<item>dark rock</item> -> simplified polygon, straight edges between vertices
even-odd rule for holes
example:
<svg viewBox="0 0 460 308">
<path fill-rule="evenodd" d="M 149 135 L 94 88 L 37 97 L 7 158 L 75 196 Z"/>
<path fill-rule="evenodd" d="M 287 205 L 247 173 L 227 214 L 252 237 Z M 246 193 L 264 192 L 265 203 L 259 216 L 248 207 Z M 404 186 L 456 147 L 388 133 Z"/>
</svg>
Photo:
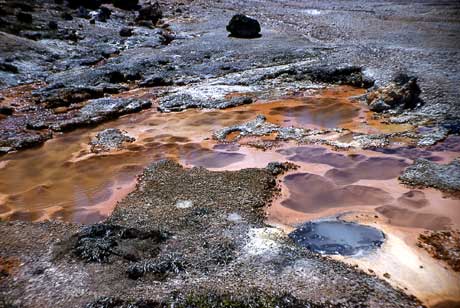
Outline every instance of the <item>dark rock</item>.
<svg viewBox="0 0 460 308">
<path fill-rule="evenodd" d="M 133 10 L 138 8 L 138 0 L 112 0 L 111 2 L 115 7 L 126 10 Z"/>
<path fill-rule="evenodd" d="M 33 93 L 35 98 L 38 103 L 42 103 L 47 108 L 53 108 L 70 105 L 71 103 L 75 103 L 86 100 L 94 98 L 101 98 L 104 94 L 104 88 L 98 87 L 73 87 L 71 88 L 41 89 Z"/>
<path fill-rule="evenodd" d="M 191 108 L 197 108 L 201 109 L 205 108 L 214 109 L 223 109 L 253 103 L 253 98 L 246 96 L 235 97 L 228 99 L 200 99 L 194 98 L 188 94 L 178 94 L 166 97 L 162 99 L 158 108 L 162 112 L 180 111 Z"/>
<path fill-rule="evenodd" d="M 123 37 L 128 37 L 132 36 L 133 32 L 133 29 L 128 27 L 124 27 L 119 31 L 119 35 Z"/>
<path fill-rule="evenodd" d="M 341 68 L 329 67 L 321 67 L 315 68 L 310 71 L 302 72 L 308 76 L 312 81 L 339 84 L 345 84 L 365 88 L 371 87 L 374 83 L 374 81 L 364 76 L 361 67 L 353 66 L 350 66 Z"/>
<path fill-rule="evenodd" d="M 391 83 L 385 86 L 371 89 L 369 93 L 367 94 L 366 99 L 370 109 L 375 112 L 383 112 L 389 110 L 401 111 L 407 109 L 412 109 L 422 103 L 419 97 L 421 91 L 417 83 L 417 78 L 405 75 L 406 74 L 398 74 Z"/>
<path fill-rule="evenodd" d="M 6 106 L 0 106 L 0 114 L 5 115 L 12 115 L 14 113 L 14 109 L 10 107 Z"/>
<path fill-rule="evenodd" d="M 37 31 L 21 31 L 22 36 L 29 39 L 34 40 L 38 40 L 42 38 L 42 33 Z"/>
<path fill-rule="evenodd" d="M 155 25 L 163 16 L 160 6 L 158 2 L 153 3 L 155 4 L 150 4 L 142 7 L 138 12 L 138 15 L 136 19 L 137 22 L 143 21 L 145 20 L 150 21 Z"/>
<path fill-rule="evenodd" d="M 89 19 L 90 17 L 88 10 L 83 6 L 81 6 L 77 9 L 76 16 L 80 18 Z"/>
<path fill-rule="evenodd" d="M 18 68 L 14 65 L 10 63 L 4 62 L 6 61 L 1 61 L 0 64 L 0 71 L 4 71 L 12 73 L 17 73 L 19 72 Z"/>
<path fill-rule="evenodd" d="M 48 28 L 52 30 L 57 30 L 58 28 L 58 23 L 55 21 L 50 21 L 48 24 Z"/>
<path fill-rule="evenodd" d="M 9 149 L 5 152 L 22 149 L 29 148 L 39 145 L 43 143 L 48 139 L 52 138 L 52 134 L 48 132 L 44 133 L 37 132 L 24 130 L 18 131 L 8 131 L 0 130 L 0 148 Z"/>
<path fill-rule="evenodd" d="M 106 152 L 112 150 L 120 149 L 125 142 L 128 143 L 135 141 L 135 139 L 125 134 L 125 133 L 118 129 L 113 128 L 109 128 L 102 131 L 97 134 L 94 139 L 90 141 L 91 151 L 94 153 Z"/>
<path fill-rule="evenodd" d="M 13 2 L 12 5 L 15 8 L 17 8 L 21 10 L 21 11 L 32 12 L 34 11 L 34 7 L 28 4 L 21 1 L 19 2 Z"/>
<path fill-rule="evenodd" d="M 82 260 L 89 262 L 107 263 L 111 261 L 111 258 L 120 258 L 129 261 L 136 261 L 141 259 L 154 257 L 158 254 L 160 244 L 166 239 L 166 235 L 158 231 L 141 231 L 136 229 L 107 224 L 96 224 L 85 228 L 70 239 L 68 243 L 63 243 L 64 253 L 70 249 L 75 256 Z"/>
<path fill-rule="evenodd" d="M 298 168 L 295 164 L 287 162 L 282 163 L 278 162 L 270 162 L 266 167 L 267 170 L 270 171 L 271 174 L 275 176 L 285 173 L 286 171 Z"/>
<path fill-rule="evenodd" d="M 108 58 L 112 56 L 112 55 L 119 54 L 119 50 L 117 48 L 113 47 L 110 47 L 106 48 L 101 51 L 101 55 L 105 58 Z"/>
<path fill-rule="evenodd" d="M 96 17 L 98 21 L 102 22 L 106 22 L 110 17 L 112 12 L 111 11 L 110 9 L 104 6 L 101 6 Z"/>
<path fill-rule="evenodd" d="M 73 8 L 77 8 L 82 7 L 89 9 L 94 10 L 100 7 L 102 3 L 102 1 L 100 0 L 67 0 L 69 7 Z"/>
<path fill-rule="evenodd" d="M 63 19 L 68 21 L 73 20 L 73 16 L 69 13 L 67 12 L 65 12 L 61 14 L 61 16 Z"/>
<path fill-rule="evenodd" d="M 139 86 L 144 87 L 150 87 L 165 86 L 169 86 L 173 84 L 171 80 L 163 78 L 163 77 L 157 75 L 153 75 L 148 77 L 139 83 Z"/>
<path fill-rule="evenodd" d="M 255 19 L 246 16 L 241 14 L 238 14 L 233 16 L 226 28 L 228 32 L 230 32 L 232 37 L 245 38 L 257 38 L 261 36 L 260 34 L 261 28 L 259 22 Z"/>
<path fill-rule="evenodd" d="M 16 15 L 17 20 L 23 23 L 32 23 L 33 18 L 31 14 L 30 13 L 18 12 Z"/>
<path fill-rule="evenodd" d="M 87 105 L 80 109 L 78 113 L 72 119 L 65 119 L 57 123 L 56 122 L 51 125 L 51 129 L 58 131 L 69 130 L 84 126 L 94 125 L 108 120 L 113 119 L 125 114 L 134 113 L 151 107 L 151 102 L 134 99 L 121 99 L 102 98 L 89 101 Z"/>
<path fill-rule="evenodd" d="M 169 32 L 165 31 L 162 31 L 161 34 L 160 38 L 162 46 L 163 45 L 167 45 L 171 43 L 175 38 L 175 36 Z"/>
<path fill-rule="evenodd" d="M 370 110 L 374 111 L 375 112 L 380 112 L 378 113 L 391 109 L 391 106 L 386 103 L 385 102 L 384 100 L 380 99 L 375 101 L 370 105 Z"/>
</svg>

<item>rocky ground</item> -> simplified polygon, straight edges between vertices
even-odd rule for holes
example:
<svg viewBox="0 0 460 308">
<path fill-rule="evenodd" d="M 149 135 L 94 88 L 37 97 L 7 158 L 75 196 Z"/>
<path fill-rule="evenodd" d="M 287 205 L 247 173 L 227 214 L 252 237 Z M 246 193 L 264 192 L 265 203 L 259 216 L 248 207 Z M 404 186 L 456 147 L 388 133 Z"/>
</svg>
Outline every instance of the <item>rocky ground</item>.
<svg viewBox="0 0 460 308">
<path fill-rule="evenodd" d="M 265 226 L 263 208 L 271 198 L 277 184 L 272 172 L 278 173 L 281 166 L 271 165 L 270 169 L 246 169 L 234 172 L 210 172 L 203 168 L 184 169 L 175 162 L 162 161 L 146 169 L 140 178 L 136 190 L 117 206 L 113 214 L 103 223 L 87 227 L 54 222 L 32 224 L 20 222 L 1 223 L 2 264 L 4 268 L 0 282 L 2 307 L 47 307 L 58 306 L 81 307 L 168 307 L 173 303 L 179 307 L 365 307 L 369 306 L 390 307 L 417 307 L 419 303 L 401 291 L 395 290 L 387 283 L 347 265 L 309 252 L 297 246 L 278 230 Z"/>
<path fill-rule="evenodd" d="M 377 113 L 375 117 L 386 123 L 409 123 L 418 128 L 395 134 L 368 135 L 340 129 L 315 130 L 279 127 L 254 114 L 254 120 L 217 132 L 215 138 L 223 141 L 230 134 L 238 131 L 240 137 L 276 133 L 281 141 L 294 139 L 302 143 L 322 143 L 338 148 L 382 148 L 388 146 L 392 138 L 405 138 L 412 146 L 433 147 L 439 141 L 460 132 L 460 110 L 458 103 L 460 76 L 460 5 L 454 1 L 387 2 L 297 1 L 161 1 L 157 3 L 130 1 L 0 1 L 0 155 L 39 145 L 65 131 L 96 124 L 152 107 L 162 112 L 175 112 L 190 108 L 226 108 L 323 85 L 346 84 L 368 89 L 367 95 L 356 99 Z M 118 205 L 114 213 L 101 225 L 87 227 L 55 222 L 34 224 L 21 222 L 1 223 L 0 288 L 0 306 L 11 307 L 62 306 L 115 307 L 159 307 L 172 303 L 179 307 L 247 307 L 355 307 L 359 306 L 408 307 L 420 305 L 417 301 L 376 278 L 340 263 L 301 250 L 273 229 L 264 226 L 262 207 L 267 204 L 275 186 L 275 177 L 265 169 L 251 169 L 234 172 L 210 172 L 203 169 L 186 170 L 171 162 L 162 162 L 145 170 L 135 192 Z M 420 159 L 400 179 L 411 185 L 435 187 L 450 191 L 459 188 L 458 160 L 445 167 Z M 121 134 L 98 136 L 92 145 L 96 152 L 131 140 Z M 239 32 L 229 25 L 230 37 L 226 26 L 236 13 L 248 14 L 257 19 L 261 25 L 239 17 L 252 31 Z M 144 99 L 123 97 L 128 91 L 137 88 L 157 88 L 155 96 Z M 352 134 L 346 142 L 339 137 Z M 333 141 L 328 137 L 332 134 L 339 136 Z"/>
<path fill-rule="evenodd" d="M 385 121 L 416 123 L 427 127 L 423 133 L 433 136 L 427 140 L 432 143 L 458 131 L 459 109 L 456 104 L 458 93 L 458 4 L 446 2 L 441 5 L 433 3 L 407 4 L 356 2 L 352 3 L 318 2 L 301 5 L 295 2 L 269 2 L 262 6 L 255 2 L 218 2 L 196 1 L 189 3 L 170 1 L 156 5 L 123 6 L 115 1 L 104 1 L 95 5 L 76 1 L 45 1 L 23 5 L 19 2 L 9 1 L 2 5 L 0 28 L 1 53 L 0 66 L 0 87 L 6 88 L 26 83 L 43 82 L 27 92 L 25 102 L 11 102 L 7 92 L 3 94 L 0 144 L 3 153 L 40 144 L 62 130 L 95 124 L 94 120 L 79 116 L 79 111 L 88 101 L 128 90 L 133 87 L 184 86 L 185 90 L 177 89 L 163 99 L 159 107 L 161 111 L 176 111 L 191 107 L 223 108 L 251 102 L 248 97 L 226 100 L 200 96 L 187 90 L 187 85 L 202 86 L 216 93 L 222 86 L 237 91 L 241 88 L 254 91 L 263 88 L 301 88 L 313 82 L 342 83 L 371 88 L 367 100 L 373 110 L 386 113 Z M 233 14 L 238 12 L 252 14 L 262 22 L 261 37 L 253 39 L 229 38 L 225 27 Z M 109 109 L 108 114 L 94 116 L 101 122 L 127 112 Z M 171 89 L 165 88 L 160 95 L 164 95 Z M 71 124 L 59 125 L 70 120 Z"/>
</svg>

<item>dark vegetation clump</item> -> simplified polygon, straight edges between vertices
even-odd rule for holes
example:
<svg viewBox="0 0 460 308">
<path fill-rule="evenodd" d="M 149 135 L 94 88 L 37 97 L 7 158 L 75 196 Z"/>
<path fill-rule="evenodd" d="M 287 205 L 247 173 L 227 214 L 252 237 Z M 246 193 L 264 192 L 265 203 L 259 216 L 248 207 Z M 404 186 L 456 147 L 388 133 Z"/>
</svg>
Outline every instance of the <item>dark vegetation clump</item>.
<svg viewBox="0 0 460 308">
<path fill-rule="evenodd" d="M 282 162 L 284 163 L 278 162 L 269 162 L 266 168 L 272 175 L 276 176 L 284 173 L 290 170 L 294 170 L 298 168 L 298 166 L 292 163 L 288 162 Z"/>
<path fill-rule="evenodd" d="M 152 231 L 148 232 L 142 231 L 132 228 L 128 228 L 120 226 L 105 224 L 97 224 L 85 228 L 75 236 L 75 242 L 72 249 L 74 255 L 83 260 L 89 262 L 105 263 L 110 261 L 112 257 L 116 257 L 131 261 L 137 261 L 146 258 L 154 257 L 158 254 L 160 245 L 166 238 L 165 234 L 158 231 Z"/>
<path fill-rule="evenodd" d="M 420 235 L 418 239 L 418 246 L 425 249 L 434 257 L 445 262 L 450 265 L 453 270 L 460 272 L 460 231 L 431 231 Z"/>
<path fill-rule="evenodd" d="M 191 293 L 184 295 L 180 294 L 164 302 L 140 300 L 127 301 L 110 297 L 102 297 L 93 302 L 86 305 L 85 308 L 161 308 L 165 307 L 186 308 L 329 308 L 348 307 L 348 305 L 334 304 L 327 302 L 316 303 L 309 301 L 298 299 L 290 294 L 272 294 L 259 290 L 248 290 L 243 295 L 237 294 L 221 294 L 211 291 L 196 293 Z"/>
<path fill-rule="evenodd" d="M 109 297 L 102 297 L 92 302 L 87 304 L 84 308 L 163 308 L 170 307 L 165 304 L 160 303 L 155 301 L 143 300 L 126 301 L 117 298 Z"/>
<path fill-rule="evenodd" d="M 147 274 L 152 274 L 155 280 L 161 281 L 165 280 L 169 276 L 178 274 L 184 271 L 185 267 L 184 262 L 180 256 L 172 255 L 168 255 L 158 260 L 145 260 L 136 263 L 129 266 L 127 270 L 128 277 L 131 279 L 138 279 L 142 277 Z"/>
</svg>

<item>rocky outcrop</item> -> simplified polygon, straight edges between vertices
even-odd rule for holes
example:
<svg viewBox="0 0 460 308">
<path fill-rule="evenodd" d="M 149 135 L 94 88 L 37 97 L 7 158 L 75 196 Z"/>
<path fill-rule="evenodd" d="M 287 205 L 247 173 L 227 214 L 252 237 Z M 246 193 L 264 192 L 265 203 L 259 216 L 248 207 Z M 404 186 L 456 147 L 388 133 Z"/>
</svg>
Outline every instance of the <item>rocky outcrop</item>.
<svg viewBox="0 0 460 308">
<path fill-rule="evenodd" d="M 205 98 L 201 99 L 185 93 L 180 93 L 182 94 L 171 95 L 161 99 L 160 104 L 158 108 L 161 112 L 167 112 L 180 111 L 191 108 L 208 109 L 223 109 L 252 103 L 253 99 L 248 96 L 241 96 L 229 98 L 217 98 L 219 99 Z"/>
<path fill-rule="evenodd" d="M 455 159 L 447 164 L 438 164 L 425 159 L 418 159 L 403 172 L 399 178 L 403 183 L 414 186 L 433 187 L 445 191 L 460 191 L 460 159 Z"/>
<path fill-rule="evenodd" d="M 33 92 L 34 98 L 36 102 L 42 104 L 47 108 L 54 108 L 64 106 L 68 106 L 73 103 L 77 103 L 83 101 L 103 97 L 105 93 L 115 94 L 126 88 L 122 86 L 110 84 L 103 84 L 96 86 L 76 86 L 66 87 L 58 84 L 52 87 L 43 88 Z"/>
<path fill-rule="evenodd" d="M 375 112 L 383 112 L 391 110 L 399 112 L 406 109 L 412 109 L 421 104 L 421 101 L 419 97 L 421 91 L 417 83 L 417 78 L 403 74 L 399 74 L 392 82 L 385 86 L 371 89 L 366 96 L 366 100 L 371 110 Z"/>
<path fill-rule="evenodd" d="M 124 143 L 130 143 L 135 141 L 134 138 L 127 135 L 122 131 L 118 129 L 113 128 L 109 128 L 102 131 L 97 134 L 90 142 L 91 150 L 93 153 L 97 153 L 120 149 Z"/>
<path fill-rule="evenodd" d="M 53 130 L 58 131 L 70 130 L 79 127 L 97 124 L 112 119 L 114 119 L 122 115 L 141 111 L 143 109 L 151 108 L 151 101 L 143 101 L 135 99 L 121 99 L 101 98 L 99 99 L 91 100 L 72 117 L 70 119 L 66 119 L 60 122 L 56 121 L 48 126 Z"/>
</svg>

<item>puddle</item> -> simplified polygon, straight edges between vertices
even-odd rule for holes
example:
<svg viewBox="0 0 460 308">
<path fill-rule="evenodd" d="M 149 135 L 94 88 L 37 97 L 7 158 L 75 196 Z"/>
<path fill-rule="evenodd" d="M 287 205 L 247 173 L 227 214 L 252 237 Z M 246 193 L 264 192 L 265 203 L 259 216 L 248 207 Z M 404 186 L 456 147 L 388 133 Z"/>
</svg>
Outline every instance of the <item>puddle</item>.
<svg viewBox="0 0 460 308">
<path fill-rule="evenodd" d="M 289 234 L 289 237 L 293 239 L 295 243 L 312 251 L 323 254 L 335 255 L 337 254 L 345 256 L 359 255 L 363 255 L 379 247 L 383 244 L 385 237 L 382 232 L 372 227 L 341 221 L 321 221 L 317 222 L 308 222 L 298 228 Z"/>
<path fill-rule="evenodd" d="M 335 168 L 328 171 L 325 175 L 328 178 L 332 180 L 337 184 L 344 185 L 354 183 L 362 179 L 375 180 L 385 180 L 398 177 L 409 164 L 405 160 L 388 157 L 371 157 L 358 163 L 352 167 L 344 169 L 339 169 Z"/>
<path fill-rule="evenodd" d="M 360 94 L 363 90 L 345 86 L 328 89 L 307 91 L 292 98 L 280 99 L 273 101 L 261 101 L 255 104 L 222 110 L 190 110 L 178 113 L 161 114 L 153 108 L 142 113 L 129 115 L 91 129 L 81 129 L 59 136 L 47 142 L 43 146 L 4 156 L 0 160 L 0 218 L 6 220 L 25 220 L 34 221 L 46 219 L 56 219 L 81 223 L 94 223 L 109 215 L 117 201 L 124 197 L 135 186 L 135 179 L 145 166 L 155 161 L 166 158 L 174 159 L 187 166 L 199 166 L 212 169 L 226 168 L 230 169 L 243 163 L 252 167 L 257 158 L 247 156 L 255 153 L 241 148 L 236 144 L 222 145 L 208 139 L 214 131 L 220 128 L 237 124 L 253 118 L 255 114 L 264 114 L 271 120 L 282 125 L 293 125 L 297 119 L 312 126 L 331 125 L 353 122 L 358 105 L 347 100 L 349 96 Z M 118 128 L 137 139 L 122 150 L 94 155 L 90 150 L 89 141 L 100 131 L 107 128 Z M 137 89 L 131 92 L 133 96 L 148 98 L 149 95 Z M 296 105 L 294 114 L 288 110 Z M 269 155 L 275 159 L 283 155 Z M 271 160 L 266 156 L 267 162 Z"/>
<path fill-rule="evenodd" d="M 327 151 L 327 149 L 323 147 L 309 147 L 301 146 L 278 150 L 277 152 L 287 156 L 288 159 L 295 162 L 326 164 L 332 166 L 332 167 L 343 168 L 350 166 L 356 162 L 365 159 L 365 156 L 357 154 L 355 155 L 348 155 Z"/>
<path fill-rule="evenodd" d="M 319 212 L 328 208 L 342 208 L 348 206 L 372 206 L 389 203 L 393 201 L 391 195 L 383 190 L 378 188 L 360 185 L 338 186 L 328 179 L 319 175 L 307 173 L 298 173 L 289 175 L 284 178 L 284 183 L 289 191 L 290 195 L 288 199 L 284 200 L 281 204 L 286 207 L 297 211 L 309 213 Z"/>
</svg>

